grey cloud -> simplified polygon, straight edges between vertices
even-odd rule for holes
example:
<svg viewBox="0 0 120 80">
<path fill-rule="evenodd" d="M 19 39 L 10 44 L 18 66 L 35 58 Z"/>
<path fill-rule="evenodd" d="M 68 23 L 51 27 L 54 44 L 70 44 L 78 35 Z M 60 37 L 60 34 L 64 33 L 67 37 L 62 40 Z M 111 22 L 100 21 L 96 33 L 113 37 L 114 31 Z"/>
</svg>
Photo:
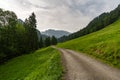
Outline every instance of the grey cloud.
<svg viewBox="0 0 120 80">
<path fill-rule="evenodd" d="M 93 15 L 97 13 L 95 12 L 100 12 L 104 6 L 105 3 L 103 1 L 89 0 L 85 0 L 87 1 L 84 0 L 84 2 L 85 3 L 78 3 L 78 1 L 76 0 L 71 0 L 71 4 L 66 5 L 71 9 L 71 11 L 75 12 L 79 12 L 83 14 L 84 15 Z M 94 11 L 94 12 L 93 13 L 93 11 Z"/>
<path fill-rule="evenodd" d="M 99 15 L 100 14 L 106 10 L 104 9 L 106 5 L 107 5 L 112 6 L 110 5 L 109 5 L 109 1 L 106 2 L 105 0 L 43 0 L 44 3 L 45 1 L 48 5 L 49 6 L 54 6 L 54 8 L 53 9 L 48 11 L 47 13 L 48 13 L 47 15 L 51 16 L 51 17 L 47 19 L 50 26 L 48 27 L 50 28 L 54 28 L 52 27 L 56 28 L 55 27 L 59 29 L 65 29 L 65 30 L 69 29 L 69 31 L 75 31 L 80 29 L 86 26 L 89 22 L 91 20 L 95 17 Z M 115 4 L 118 5 L 118 4 L 119 3 Z M 114 2 L 113 0 L 112 2 Z"/>
<path fill-rule="evenodd" d="M 102 13 L 103 12 L 109 11 L 115 8 L 120 2 L 120 0 L 13 0 L 14 3 L 10 3 L 20 8 L 15 9 L 14 7 L 14 11 L 17 13 L 18 17 L 23 18 L 23 19 L 27 16 L 25 15 L 29 15 L 34 11 L 37 17 L 37 25 L 39 30 L 43 30 L 51 28 L 57 29 L 61 29 L 66 30 L 72 32 L 76 31 L 86 26 L 89 22 L 91 20 L 95 17 Z M 22 10 L 22 14 L 21 12 Z"/>
<path fill-rule="evenodd" d="M 51 9 L 53 7 L 45 6 L 38 4 L 41 2 L 37 3 L 32 3 L 35 1 L 33 0 L 34 1 L 28 0 L 15 0 L 15 1 L 20 7 L 28 9 L 32 9 L 34 6 L 34 8 L 47 9 Z"/>
</svg>

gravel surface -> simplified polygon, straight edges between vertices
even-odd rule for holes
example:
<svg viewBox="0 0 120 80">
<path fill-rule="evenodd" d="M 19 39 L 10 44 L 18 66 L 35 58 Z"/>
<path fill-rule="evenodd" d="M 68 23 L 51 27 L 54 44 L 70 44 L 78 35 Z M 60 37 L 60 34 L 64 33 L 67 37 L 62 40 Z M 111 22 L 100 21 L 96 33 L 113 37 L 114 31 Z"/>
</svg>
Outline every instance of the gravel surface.
<svg viewBox="0 0 120 80">
<path fill-rule="evenodd" d="M 66 49 L 63 49 L 59 48 L 58 50 L 63 54 L 61 54 L 62 56 L 62 61 L 65 68 L 64 80 L 120 80 L 120 70 L 113 68 L 103 63 L 101 63 L 101 62 L 91 58 L 91 57 L 88 56 L 84 54 L 78 53 L 74 51 Z"/>
</svg>

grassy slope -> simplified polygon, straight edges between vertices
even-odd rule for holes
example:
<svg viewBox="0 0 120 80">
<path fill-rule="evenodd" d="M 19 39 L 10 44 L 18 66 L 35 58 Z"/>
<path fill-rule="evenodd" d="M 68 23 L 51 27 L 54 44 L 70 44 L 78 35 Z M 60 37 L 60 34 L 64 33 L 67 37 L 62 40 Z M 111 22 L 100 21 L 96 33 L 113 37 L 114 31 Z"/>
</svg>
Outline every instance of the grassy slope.
<svg viewBox="0 0 120 80">
<path fill-rule="evenodd" d="M 114 23 L 101 30 L 85 36 L 69 41 L 58 45 L 60 47 L 72 49 L 77 51 L 86 53 L 93 56 L 94 57 L 99 59 L 107 63 L 115 66 L 119 68 L 120 68 L 120 19 L 118 20 Z"/>
<path fill-rule="evenodd" d="M 6 63 L 2 65 L 0 65 L 0 80 L 61 80 L 62 71 L 62 67 L 60 59 L 60 55 L 59 52 L 54 49 L 50 48 L 44 48 L 46 49 L 39 50 L 32 54 L 29 54 L 18 57 L 13 59 Z"/>
</svg>

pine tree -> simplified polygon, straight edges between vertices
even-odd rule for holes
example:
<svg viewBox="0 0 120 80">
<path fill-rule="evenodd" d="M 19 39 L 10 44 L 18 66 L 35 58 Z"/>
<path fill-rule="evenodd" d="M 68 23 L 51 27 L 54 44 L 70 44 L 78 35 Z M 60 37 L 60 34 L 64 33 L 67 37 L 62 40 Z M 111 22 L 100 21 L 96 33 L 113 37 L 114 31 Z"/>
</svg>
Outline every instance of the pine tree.
<svg viewBox="0 0 120 80">
<path fill-rule="evenodd" d="M 41 36 L 39 43 L 39 48 L 40 48 L 44 47 L 43 42 L 43 40 Z"/>
<path fill-rule="evenodd" d="M 28 44 L 28 50 L 33 51 L 39 48 L 39 43 L 37 34 L 36 25 L 36 18 L 35 20 L 36 17 L 34 13 L 32 13 L 32 14 L 29 18 L 25 20 L 25 26 L 26 30 L 27 34 L 26 32 Z"/>
<path fill-rule="evenodd" d="M 45 40 L 45 46 L 47 47 L 51 45 L 50 37 L 47 37 Z"/>
<path fill-rule="evenodd" d="M 51 44 L 54 45 L 58 44 L 57 43 L 57 38 L 56 40 L 55 36 L 52 36 L 51 40 Z"/>
</svg>

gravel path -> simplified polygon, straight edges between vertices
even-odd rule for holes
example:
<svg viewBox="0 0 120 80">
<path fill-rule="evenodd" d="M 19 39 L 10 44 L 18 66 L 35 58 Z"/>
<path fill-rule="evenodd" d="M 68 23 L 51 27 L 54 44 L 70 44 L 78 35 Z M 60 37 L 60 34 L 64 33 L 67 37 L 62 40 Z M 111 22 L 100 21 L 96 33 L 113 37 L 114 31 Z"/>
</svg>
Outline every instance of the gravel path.
<svg viewBox="0 0 120 80">
<path fill-rule="evenodd" d="M 65 68 L 65 71 L 64 80 L 120 80 L 120 70 L 113 68 L 94 59 L 91 58 L 83 54 L 79 53 L 76 52 L 71 50 L 65 49 L 59 49 L 61 48 L 57 49 L 62 53 L 62 58 L 63 64 Z"/>
</svg>

